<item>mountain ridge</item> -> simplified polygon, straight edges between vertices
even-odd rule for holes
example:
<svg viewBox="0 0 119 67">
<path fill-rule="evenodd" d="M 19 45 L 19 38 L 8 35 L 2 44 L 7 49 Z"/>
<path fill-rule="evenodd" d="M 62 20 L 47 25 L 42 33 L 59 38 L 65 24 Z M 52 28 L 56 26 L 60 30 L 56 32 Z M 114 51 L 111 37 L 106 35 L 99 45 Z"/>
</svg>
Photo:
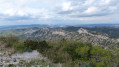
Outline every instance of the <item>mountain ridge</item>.
<svg viewBox="0 0 119 67">
<path fill-rule="evenodd" d="M 74 32 L 64 31 L 66 30 L 60 29 L 53 29 L 45 28 L 41 28 L 41 29 L 34 31 L 30 32 L 26 32 L 20 37 L 23 37 L 34 40 L 43 41 L 41 40 L 52 41 L 58 41 L 63 39 L 70 40 L 78 40 L 88 43 L 92 43 L 93 45 L 97 45 L 107 48 L 118 47 L 116 46 L 112 46 L 117 44 L 115 43 L 119 42 L 115 39 L 109 38 L 107 34 L 99 34 L 98 32 L 98 35 L 90 33 L 90 31 L 86 29 L 82 28 L 81 28 L 78 30 Z"/>
</svg>

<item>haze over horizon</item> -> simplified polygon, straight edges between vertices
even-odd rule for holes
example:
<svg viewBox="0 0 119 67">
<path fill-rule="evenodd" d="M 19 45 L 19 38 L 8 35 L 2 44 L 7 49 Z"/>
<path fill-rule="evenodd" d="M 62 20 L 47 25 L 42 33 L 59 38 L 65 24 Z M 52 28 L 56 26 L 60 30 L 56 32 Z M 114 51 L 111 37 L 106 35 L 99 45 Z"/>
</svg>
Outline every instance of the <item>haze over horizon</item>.
<svg viewBox="0 0 119 67">
<path fill-rule="evenodd" d="M 119 0 L 86 0 L 0 0 L 0 26 L 9 25 L 18 25 L 35 24 L 64 24 L 68 25 L 85 24 L 118 24 L 119 22 Z"/>
</svg>

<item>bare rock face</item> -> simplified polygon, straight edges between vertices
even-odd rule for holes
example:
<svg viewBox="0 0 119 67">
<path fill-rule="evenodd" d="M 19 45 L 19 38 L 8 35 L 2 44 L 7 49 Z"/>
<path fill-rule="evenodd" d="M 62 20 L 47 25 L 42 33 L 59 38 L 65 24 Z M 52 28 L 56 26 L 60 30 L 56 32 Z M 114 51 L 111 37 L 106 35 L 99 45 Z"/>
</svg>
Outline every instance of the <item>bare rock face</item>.
<svg viewBox="0 0 119 67">
<path fill-rule="evenodd" d="M 88 31 L 86 29 L 80 28 L 78 31 L 79 34 L 85 33 L 88 34 Z"/>
<path fill-rule="evenodd" d="M 65 33 L 63 32 L 57 31 L 53 31 L 52 34 L 57 35 L 65 36 Z"/>
<path fill-rule="evenodd" d="M 35 40 L 39 40 L 39 41 L 43 40 L 50 41 L 57 41 L 63 39 L 63 38 L 67 40 L 77 40 L 82 41 L 88 43 L 92 43 L 94 45 L 98 45 L 102 47 L 106 47 L 104 46 L 111 48 L 114 46 L 112 45 L 116 45 L 117 41 L 117 40 L 109 38 L 107 34 L 102 34 L 95 32 L 95 35 L 93 31 L 93 34 L 92 31 L 89 31 L 85 29 L 81 28 L 77 31 L 73 32 L 66 31 L 62 29 L 52 29 L 46 28 L 42 28 L 40 29 L 35 31 L 31 33 L 32 32 L 28 33 L 28 32 L 23 35 L 23 37 L 25 37 L 29 39 Z"/>
</svg>

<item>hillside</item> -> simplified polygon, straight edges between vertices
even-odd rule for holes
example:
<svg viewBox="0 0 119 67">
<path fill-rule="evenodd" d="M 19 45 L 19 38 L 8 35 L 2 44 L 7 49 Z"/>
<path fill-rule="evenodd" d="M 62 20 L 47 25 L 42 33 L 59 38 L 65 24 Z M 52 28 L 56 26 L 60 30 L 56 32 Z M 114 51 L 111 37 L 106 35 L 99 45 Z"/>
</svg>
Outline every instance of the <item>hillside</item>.
<svg viewBox="0 0 119 67">
<path fill-rule="evenodd" d="M 103 48 L 96 45 L 92 45 L 91 43 L 85 43 L 81 41 L 68 40 L 62 39 L 63 40 L 53 42 L 49 41 L 41 41 L 26 39 L 28 40 L 20 40 L 19 37 L 11 35 L 7 36 L 1 36 L 0 39 L 0 66 L 3 67 L 25 67 L 23 66 L 28 67 L 47 67 L 119 67 L 119 62 L 118 64 L 119 56 L 119 48 L 115 48 L 111 49 L 107 48 L 108 49 L 103 49 Z M 87 31 L 81 28 L 82 29 L 77 32 L 81 33 L 87 33 Z M 64 34 L 60 32 L 60 34 Z"/>
<path fill-rule="evenodd" d="M 111 38 L 119 38 L 119 26 L 118 25 L 116 26 L 117 25 L 112 26 L 114 25 L 110 26 L 106 25 L 108 26 L 83 26 L 83 28 L 91 31 L 96 31 L 97 32 L 104 33 L 108 34 Z M 69 26 L 66 27 L 62 28 L 63 29 L 67 31 L 76 31 L 80 28 L 82 27 Z"/>
<path fill-rule="evenodd" d="M 92 43 L 94 45 L 100 45 L 101 47 L 108 48 L 118 47 L 116 46 L 117 40 L 115 39 L 108 38 L 110 37 L 106 34 L 99 33 L 91 31 L 85 30 L 87 29 L 80 28 L 79 30 L 71 32 L 72 31 L 68 31 L 61 29 L 54 29 L 46 28 L 42 28 L 38 30 L 30 30 L 26 32 L 21 36 L 19 37 L 24 37 L 29 39 L 41 41 L 43 40 L 50 41 L 58 41 L 62 39 L 71 40 L 77 40 L 82 41 L 88 43 Z"/>
<path fill-rule="evenodd" d="M 25 38 L 26 40 L 26 38 L 34 40 L 43 41 L 41 40 L 54 41 L 58 41 L 62 39 L 71 40 L 78 40 L 88 43 L 92 43 L 94 45 L 100 45 L 101 47 L 105 47 L 105 48 L 109 47 L 110 48 L 117 47 L 116 43 L 118 43 L 119 39 L 118 41 L 118 27 L 114 28 L 116 27 L 82 27 L 66 26 L 62 27 L 52 26 L 46 27 L 40 26 L 42 27 L 32 27 L 24 28 L 12 29 L 4 30 L 0 30 L 0 36 L 3 36 L 11 34 L 19 36 L 21 38 Z M 112 34 L 109 33 L 111 30 Z M 117 39 L 116 39 L 112 37 L 116 37 Z M 113 46 L 114 45 L 116 46 Z"/>
</svg>

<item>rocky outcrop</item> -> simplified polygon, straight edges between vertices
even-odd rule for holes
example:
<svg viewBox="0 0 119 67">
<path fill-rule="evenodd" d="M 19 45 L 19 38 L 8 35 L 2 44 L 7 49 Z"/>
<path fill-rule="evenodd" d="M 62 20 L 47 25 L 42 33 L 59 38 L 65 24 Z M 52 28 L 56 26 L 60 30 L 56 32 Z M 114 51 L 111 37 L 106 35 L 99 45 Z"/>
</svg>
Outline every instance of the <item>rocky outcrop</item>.
<svg viewBox="0 0 119 67">
<path fill-rule="evenodd" d="M 35 50 L 31 52 L 25 52 L 21 54 L 17 53 L 10 55 L 9 55 L 8 51 L 2 52 L 0 52 L 0 67 L 2 66 L 5 67 L 9 67 L 9 65 L 15 65 L 15 67 L 22 62 L 23 63 L 29 62 L 35 59 L 43 60 L 41 59 L 48 60 L 44 57 L 42 57 L 42 55 L 38 52 Z"/>
</svg>

